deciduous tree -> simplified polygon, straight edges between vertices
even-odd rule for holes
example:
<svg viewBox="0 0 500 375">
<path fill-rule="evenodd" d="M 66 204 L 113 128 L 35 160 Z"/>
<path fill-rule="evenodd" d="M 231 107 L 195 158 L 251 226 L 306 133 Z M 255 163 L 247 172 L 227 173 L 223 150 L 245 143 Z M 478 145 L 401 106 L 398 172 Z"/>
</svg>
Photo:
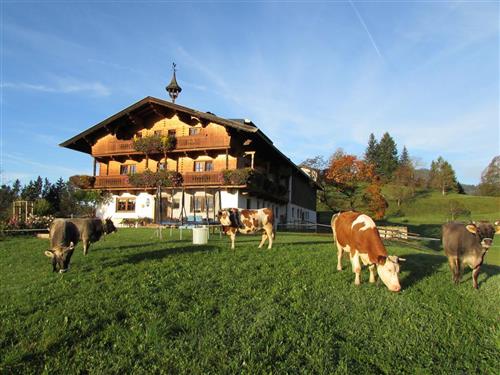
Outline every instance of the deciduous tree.
<svg viewBox="0 0 500 375">
<path fill-rule="evenodd" d="M 489 165 L 483 170 L 481 177 L 481 181 L 478 187 L 478 191 L 480 195 L 493 196 L 500 196 L 500 155 L 493 158 Z"/>
<path fill-rule="evenodd" d="M 432 160 L 430 173 L 429 177 L 429 181 L 430 187 L 435 188 L 441 190 L 443 196 L 449 191 L 457 191 L 457 182 L 456 178 L 455 173 L 450 163 L 449 163 L 440 156 L 439 156 L 437 160 L 433 161 Z"/>
</svg>

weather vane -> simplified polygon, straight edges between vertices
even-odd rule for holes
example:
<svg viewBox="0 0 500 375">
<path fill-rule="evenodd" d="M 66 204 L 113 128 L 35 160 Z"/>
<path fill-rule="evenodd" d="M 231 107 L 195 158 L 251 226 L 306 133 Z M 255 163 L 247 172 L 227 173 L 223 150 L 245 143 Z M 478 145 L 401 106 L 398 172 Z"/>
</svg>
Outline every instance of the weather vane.
<svg viewBox="0 0 500 375">
<path fill-rule="evenodd" d="M 173 76 L 171 81 L 167 87 L 166 86 L 166 91 L 168 92 L 171 99 L 172 99 L 172 103 L 175 103 L 176 98 L 177 98 L 182 90 L 182 89 L 178 84 L 176 78 L 176 65 L 174 61 L 172 64 Z"/>
</svg>

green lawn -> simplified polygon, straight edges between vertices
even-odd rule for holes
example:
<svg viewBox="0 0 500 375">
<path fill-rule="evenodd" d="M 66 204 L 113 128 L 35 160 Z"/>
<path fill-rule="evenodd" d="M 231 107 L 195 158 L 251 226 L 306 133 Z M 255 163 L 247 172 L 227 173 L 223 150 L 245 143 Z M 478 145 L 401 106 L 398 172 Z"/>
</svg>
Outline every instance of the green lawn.
<svg viewBox="0 0 500 375">
<path fill-rule="evenodd" d="M 336 257 L 330 236 L 277 233 L 274 250 L 257 250 L 259 238 L 254 236 L 238 237 L 235 252 L 229 249 L 228 239 L 214 235 L 207 246 L 193 246 L 187 238 L 180 242 L 178 235 L 159 241 L 151 229 L 123 229 L 91 247 L 88 257 L 84 257 L 80 244 L 73 258 L 71 270 L 65 274 L 52 274 L 49 259 L 42 255 L 49 242 L 32 238 L 16 238 L 0 241 L 0 373 L 135 373 L 190 373 L 321 373 L 500 374 L 500 264 L 485 264 L 479 278 L 480 290 L 473 290 L 470 271 L 466 272 L 461 285 L 453 286 L 443 251 L 421 250 L 391 245 L 388 251 L 407 258 L 401 273 L 402 293 L 390 293 L 383 284 L 368 285 L 368 269 L 363 272 L 363 285 L 356 287 L 346 258 L 343 272 L 336 272 Z M 498 237 L 493 251 L 500 252 Z"/>
</svg>

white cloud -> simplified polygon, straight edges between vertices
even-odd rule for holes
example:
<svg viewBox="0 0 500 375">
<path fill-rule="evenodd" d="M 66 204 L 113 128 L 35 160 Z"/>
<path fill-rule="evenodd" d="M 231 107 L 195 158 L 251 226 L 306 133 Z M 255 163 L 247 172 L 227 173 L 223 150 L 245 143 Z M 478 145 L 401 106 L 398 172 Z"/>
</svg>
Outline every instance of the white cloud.
<svg viewBox="0 0 500 375">
<path fill-rule="evenodd" d="M 99 82 L 86 82 L 70 78 L 59 78 L 51 84 L 37 84 L 22 82 L 5 82 L 1 84 L 1 87 L 5 89 L 9 89 L 25 91 L 30 91 L 50 93 L 61 94 L 83 93 L 87 93 L 93 96 L 108 96 L 111 94 L 111 90 L 103 84 Z"/>
</svg>

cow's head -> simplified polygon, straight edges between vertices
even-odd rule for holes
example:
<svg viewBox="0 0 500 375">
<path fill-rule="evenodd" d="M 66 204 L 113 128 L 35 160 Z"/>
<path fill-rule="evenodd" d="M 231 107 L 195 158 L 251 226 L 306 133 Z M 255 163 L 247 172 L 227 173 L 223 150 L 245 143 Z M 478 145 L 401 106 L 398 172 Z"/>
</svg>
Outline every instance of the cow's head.
<svg viewBox="0 0 500 375">
<path fill-rule="evenodd" d="M 75 247 L 72 241 L 68 247 L 52 249 L 45 251 L 45 255 L 51 259 L 53 268 L 53 272 L 58 272 L 62 273 L 66 272 L 69 268 L 69 263 Z"/>
<path fill-rule="evenodd" d="M 399 282 L 400 262 L 406 260 L 392 255 L 386 257 L 382 256 L 379 256 L 377 267 L 377 272 L 380 278 L 390 291 L 397 292 L 401 291 L 401 287 Z"/>
<path fill-rule="evenodd" d="M 224 226 L 231 226 L 232 224 L 230 217 L 230 212 L 227 210 L 219 210 L 218 213 L 218 219 L 221 225 Z"/>
<path fill-rule="evenodd" d="M 114 225 L 113 220 L 112 222 L 111 218 L 106 218 L 103 223 L 105 233 L 108 234 L 112 233 L 117 231 L 117 229 Z"/>
<path fill-rule="evenodd" d="M 465 227 L 469 232 L 476 236 L 479 240 L 483 249 L 488 250 L 491 246 L 493 242 L 493 238 L 495 234 L 496 228 L 491 223 L 484 221 L 479 222 L 473 222 Z"/>
</svg>

